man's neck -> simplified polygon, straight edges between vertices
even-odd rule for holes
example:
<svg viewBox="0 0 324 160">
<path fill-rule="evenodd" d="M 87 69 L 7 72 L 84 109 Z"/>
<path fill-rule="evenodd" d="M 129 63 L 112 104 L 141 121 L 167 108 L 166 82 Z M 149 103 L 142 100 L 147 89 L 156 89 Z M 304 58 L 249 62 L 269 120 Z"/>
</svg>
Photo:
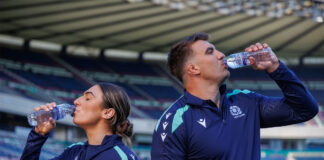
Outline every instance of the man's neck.
<svg viewBox="0 0 324 160">
<path fill-rule="evenodd" d="M 214 102 L 219 108 L 220 100 L 220 95 L 219 88 L 219 84 L 214 83 L 210 83 L 206 82 L 202 81 L 204 82 L 191 82 L 186 84 L 188 85 L 185 85 L 186 90 L 191 94 L 204 100 L 210 100 Z"/>
</svg>

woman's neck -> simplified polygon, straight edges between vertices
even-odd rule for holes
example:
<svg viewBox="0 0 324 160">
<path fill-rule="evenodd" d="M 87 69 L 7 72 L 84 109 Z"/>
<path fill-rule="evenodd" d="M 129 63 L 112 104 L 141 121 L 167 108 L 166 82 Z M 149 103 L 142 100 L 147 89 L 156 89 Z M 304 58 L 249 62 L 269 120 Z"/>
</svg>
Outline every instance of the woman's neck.
<svg viewBox="0 0 324 160">
<path fill-rule="evenodd" d="M 88 139 L 88 143 L 91 145 L 99 145 L 101 144 L 103 140 L 106 135 L 112 135 L 113 133 L 109 127 L 103 127 L 103 125 L 96 125 L 96 126 L 84 128 L 85 131 Z"/>
</svg>

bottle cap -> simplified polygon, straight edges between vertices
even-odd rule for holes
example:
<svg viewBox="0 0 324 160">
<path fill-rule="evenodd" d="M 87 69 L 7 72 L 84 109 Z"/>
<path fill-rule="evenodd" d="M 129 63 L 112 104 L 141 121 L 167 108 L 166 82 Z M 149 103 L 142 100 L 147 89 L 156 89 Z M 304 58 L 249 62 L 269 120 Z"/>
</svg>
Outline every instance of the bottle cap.
<svg viewBox="0 0 324 160">
<path fill-rule="evenodd" d="M 223 60 L 225 66 L 228 67 L 227 63 L 227 59 L 225 57 Z"/>
<path fill-rule="evenodd" d="M 75 105 L 71 105 L 72 111 L 71 115 L 73 118 L 74 114 L 76 108 Z"/>
</svg>

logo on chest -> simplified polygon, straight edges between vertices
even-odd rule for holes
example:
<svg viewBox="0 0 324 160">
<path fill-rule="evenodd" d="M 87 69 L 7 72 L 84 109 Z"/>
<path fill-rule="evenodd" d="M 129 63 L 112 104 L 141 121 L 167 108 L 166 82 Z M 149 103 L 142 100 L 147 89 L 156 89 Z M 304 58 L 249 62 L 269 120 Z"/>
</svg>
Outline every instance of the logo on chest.
<svg viewBox="0 0 324 160">
<path fill-rule="evenodd" d="M 245 115 L 238 106 L 230 106 L 230 112 L 231 114 L 235 119 L 238 118 L 245 116 Z"/>
<path fill-rule="evenodd" d="M 205 128 L 206 128 L 206 122 L 205 118 L 203 119 L 199 119 L 197 122 Z"/>
</svg>

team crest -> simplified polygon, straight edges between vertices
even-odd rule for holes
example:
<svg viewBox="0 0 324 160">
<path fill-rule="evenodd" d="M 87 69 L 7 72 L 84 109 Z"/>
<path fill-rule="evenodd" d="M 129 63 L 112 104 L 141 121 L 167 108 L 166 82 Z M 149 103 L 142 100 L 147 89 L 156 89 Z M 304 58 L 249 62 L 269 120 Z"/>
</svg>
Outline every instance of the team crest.
<svg viewBox="0 0 324 160">
<path fill-rule="evenodd" d="M 230 111 L 231 115 L 235 118 L 237 118 L 241 117 L 245 115 L 246 114 L 242 113 L 241 109 L 237 106 L 230 106 Z"/>
</svg>

